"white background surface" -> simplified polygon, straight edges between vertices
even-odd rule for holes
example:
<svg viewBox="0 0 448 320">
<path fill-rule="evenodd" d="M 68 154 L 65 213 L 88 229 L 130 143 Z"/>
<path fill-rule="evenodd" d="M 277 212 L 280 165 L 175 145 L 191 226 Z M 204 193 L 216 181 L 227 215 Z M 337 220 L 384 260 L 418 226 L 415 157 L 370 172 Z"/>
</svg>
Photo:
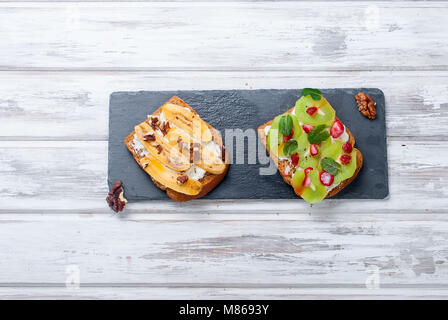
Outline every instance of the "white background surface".
<svg viewBox="0 0 448 320">
<path fill-rule="evenodd" d="M 190 2 L 0 2 L 0 298 L 293 298 L 448 298 L 448 147 L 448 2 L 438 2 L 234 2 L 194 3 Z M 122 90 L 231 89 L 298 88 L 379 87 L 386 95 L 390 197 L 385 200 L 329 200 L 311 208 L 302 201 L 196 201 L 179 205 L 170 201 L 130 203 L 120 216 L 113 215 L 105 203 L 107 163 L 108 102 L 110 92 Z M 79 270 L 80 289 L 65 288 L 71 270 Z M 365 287 L 369 279 L 379 280 Z"/>
</svg>

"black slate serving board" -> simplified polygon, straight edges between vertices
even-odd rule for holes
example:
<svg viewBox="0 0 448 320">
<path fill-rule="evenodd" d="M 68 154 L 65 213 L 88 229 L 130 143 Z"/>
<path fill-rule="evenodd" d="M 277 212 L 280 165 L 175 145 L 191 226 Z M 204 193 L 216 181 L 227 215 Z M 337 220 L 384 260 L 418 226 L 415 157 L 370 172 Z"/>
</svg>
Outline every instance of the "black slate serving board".
<svg viewBox="0 0 448 320">
<path fill-rule="evenodd" d="M 128 200 L 158 200 L 169 199 L 164 191 L 157 188 L 146 173 L 141 169 L 123 143 L 124 139 L 133 129 L 135 125 L 141 122 L 174 95 L 179 96 L 197 111 L 202 118 L 221 132 L 225 142 L 225 129 L 254 129 L 294 106 L 296 101 L 300 96 L 301 89 L 285 90 L 264 89 L 266 90 L 224 90 L 202 91 L 161 91 L 113 92 L 110 97 L 109 130 L 109 149 L 108 178 L 109 188 L 115 180 L 123 180 L 125 187 L 125 195 Z M 373 88 L 322 89 L 322 93 L 334 108 L 337 115 L 353 134 L 356 140 L 356 146 L 362 152 L 364 159 L 364 166 L 354 181 L 333 198 L 352 199 L 384 199 L 388 194 L 388 175 L 385 115 L 385 101 L 383 91 Z M 225 179 L 210 193 L 202 199 L 296 199 L 297 197 L 291 187 L 285 183 L 278 172 L 274 175 L 263 176 L 259 174 L 259 168 L 267 165 L 255 164 L 232 164 Z M 359 92 L 369 93 L 377 104 L 377 119 L 370 121 L 358 112 L 354 96 Z M 258 147 L 265 149 L 259 142 Z"/>
</svg>

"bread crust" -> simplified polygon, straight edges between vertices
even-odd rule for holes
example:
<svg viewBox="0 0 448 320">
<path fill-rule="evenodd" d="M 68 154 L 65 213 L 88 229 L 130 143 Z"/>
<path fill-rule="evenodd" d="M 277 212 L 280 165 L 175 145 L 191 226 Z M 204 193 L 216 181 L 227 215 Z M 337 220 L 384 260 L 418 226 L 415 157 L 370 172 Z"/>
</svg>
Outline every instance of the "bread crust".
<svg viewBox="0 0 448 320">
<path fill-rule="evenodd" d="M 158 188 L 165 191 L 170 198 L 177 202 L 184 202 L 203 197 L 211 191 L 223 180 L 227 173 L 229 168 L 229 153 L 224 146 L 225 154 L 225 164 L 226 164 L 224 172 L 220 174 L 213 174 L 206 172 L 205 176 L 198 181 L 203 185 L 200 193 L 196 195 L 189 195 L 178 192 L 167 187 L 158 182 L 150 176 L 151 179 Z M 127 148 L 132 154 L 137 163 L 142 167 L 139 160 L 142 158 L 133 148 L 133 142 L 135 131 L 133 131 L 125 138 L 124 142 Z M 156 110 L 152 115 L 160 115 L 163 107 L 167 104 L 174 104 L 188 108 L 195 112 L 187 103 L 177 96 L 173 96 L 163 105 Z M 221 134 L 208 123 L 207 124 L 211 131 L 215 142 L 223 146 Z"/>
<path fill-rule="evenodd" d="M 285 167 L 290 161 L 284 160 L 280 160 L 273 154 L 267 149 L 267 137 L 265 134 L 265 127 L 273 124 L 273 120 L 272 120 L 258 127 L 257 132 L 259 137 L 261 141 L 268 151 L 269 155 L 273 160 L 279 171 L 282 172 L 284 171 Z M 355 179 L 362 167 L 363 161 L 363 157 L 361 152 L 356 148 L 352 148 L 356 151 L 357 155 L 356 157 L 357 165 L 355 172 L 352 177 L 342 181 L 339 185 L 330 191 L 325 198 L 329 198 L 335 195 L 341 191 Z M 355 139 L 354 137 L 347 127 L 345 127 L 346 131 L 349 136 L 349 141 L 354 147 L 355 143 Z M 292 176 L 287 176 L 281 175 L 286 183 L 292 186 Z M 284 114 L 291 113 L 294 107 L 285 112 Z M 339 119 L 336 117 L 337 121 Z"/>
</svg>

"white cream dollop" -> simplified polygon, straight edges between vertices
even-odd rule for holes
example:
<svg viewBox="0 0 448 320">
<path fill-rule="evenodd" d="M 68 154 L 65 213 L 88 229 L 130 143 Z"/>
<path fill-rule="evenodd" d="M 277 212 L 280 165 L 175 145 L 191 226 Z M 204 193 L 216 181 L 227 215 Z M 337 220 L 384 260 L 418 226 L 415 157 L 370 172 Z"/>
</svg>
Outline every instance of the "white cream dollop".
<svg viewBox="0 0 448 320">
<path fill-rule="evenodd" d="M 222 149 L 220 145 L 213 141 L 208 141 L 210 142 L 203 143 L 204 147 L 211 151 L 217 158 L 221 158 L 222 154 Z"/>
<path fill-rule="evenodd" d="M 206 172 L 207 171 L 195 165 L 192 165 L 189 170 L 188 169 L 185 173 L 190 179 L 195 180 L 199 180 L 203 178 Z"/>
<path fill-rule="evenodd" d="M 133 139 L 133 145 L 134 149 L 139 156 L 142 157 L 148 155 L 149 153 L 148 151 L 144 146 L 139 140 L 136 134 L 134 134 Z"/>
</svg>

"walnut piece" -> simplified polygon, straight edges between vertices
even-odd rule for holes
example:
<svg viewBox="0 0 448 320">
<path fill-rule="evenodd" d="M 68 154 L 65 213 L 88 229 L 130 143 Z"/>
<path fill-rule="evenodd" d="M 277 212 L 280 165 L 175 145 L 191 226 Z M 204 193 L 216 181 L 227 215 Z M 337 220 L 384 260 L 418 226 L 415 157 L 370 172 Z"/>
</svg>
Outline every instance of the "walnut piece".
<svg viewBox="0 0 448 320">
<path fill-rule="evenodd" d="M 165 136 L 170 128 L 170 126 L 169 122 L 166 122 L 166 121 L 162 123 L 160 127 L 160 130 L 164 136 Z"/>
<path fill-rule="evenodd" d="M 358 110 L 362 113 L 361 114 L 370 119 L 375 119 L 376 117 L 376 107 L 375 109 L 376 102 L 372 99 L 370 95 L 359 92 L 355 97 L 358 106 Z"/>
<path fill-rule="evenodd" d="M 123 195 L 124 192 L 123 187 L 123 183 L 121 180 L 117 180 L 113 185 L 106 198 L 106 200 L 110 208 L 114 211 L 118 213 L 124 209 L 127 202 Z"/>
<path fill-rule="evenodd" d="M 146 134 L 143 138 L 144 141 L 155 141 L 156 139 L 154 135 L 155 134 Z"/>
<path fill-rule="evenodd" d="M 151 122 L 150 124 L 153 130 L 157 130 L 156 129 L 158 125 L 159 119 L 156 117 L 151 117 Z"/>
<path fill-rule="evenodd" d="M 177 179 L 177 183 L 181 185 L 187 182 L 188 180 L 188 176 L 184 175 L 182 176 L 178 176 Z"/>
</svg>

